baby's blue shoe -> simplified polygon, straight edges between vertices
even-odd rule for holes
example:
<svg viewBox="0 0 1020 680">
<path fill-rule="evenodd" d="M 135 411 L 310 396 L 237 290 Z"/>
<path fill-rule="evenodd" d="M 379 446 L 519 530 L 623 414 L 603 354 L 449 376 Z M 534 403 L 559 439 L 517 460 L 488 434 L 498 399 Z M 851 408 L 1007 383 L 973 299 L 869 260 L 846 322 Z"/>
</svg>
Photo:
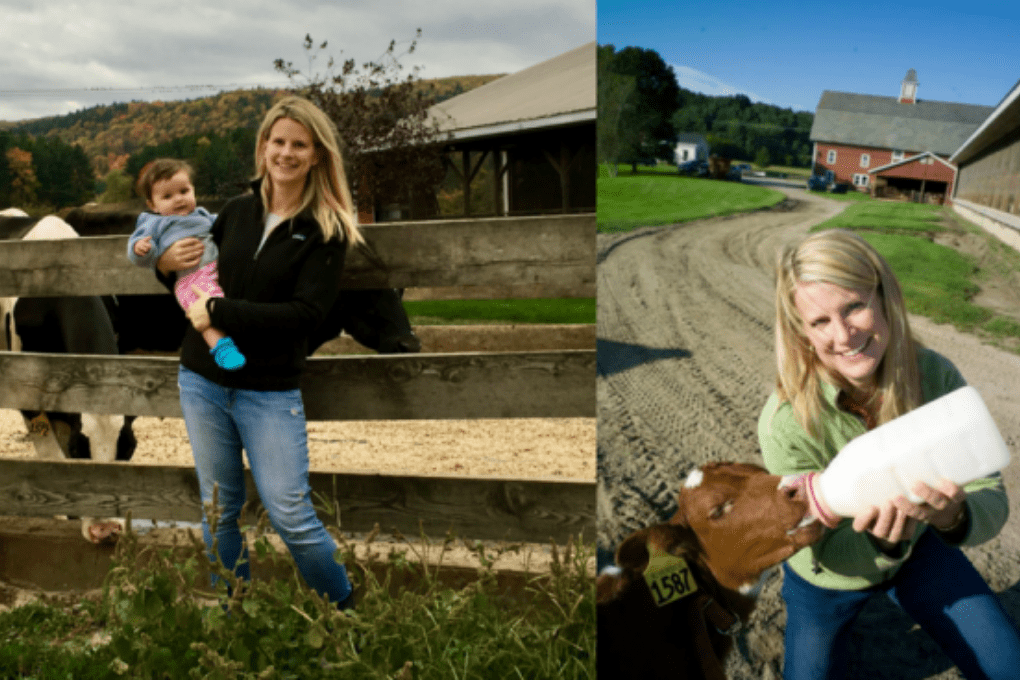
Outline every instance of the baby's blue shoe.
<svg viewBox="0 0 1020 680">
<path fill-rule="evenodd" d="M 238 370 L 245 365 L 246 361 L 245 357 L 240 353 L 232 339 L 229 337 L 224 337 L 219 340 L 215 346 L 210 350 L 210 354 L 213 355 L 215 363 L 221 368 L 225 370 L 232 371 Z"/>
</svg>

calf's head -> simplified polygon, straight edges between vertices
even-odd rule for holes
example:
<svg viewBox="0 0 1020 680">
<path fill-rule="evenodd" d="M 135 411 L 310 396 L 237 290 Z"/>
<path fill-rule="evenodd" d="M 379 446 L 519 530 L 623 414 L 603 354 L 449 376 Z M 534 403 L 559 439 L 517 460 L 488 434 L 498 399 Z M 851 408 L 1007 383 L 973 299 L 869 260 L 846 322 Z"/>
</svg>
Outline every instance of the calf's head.
<svg viewBox="0 0 1020 680">
<path fill-rule="evenodd" d="M 669 524 L 690 527 L 698 539 L 705 563 L 719 583 L 726 588 L 748 590 L 766 569 L 787 559 L 802 548 L 815 542 L 821 537 L 823 526 L 812 517 L 802 487 L 781 487 L 782 478 L 754 465 L 734 463 L 710 463 L 690 473 L 679 495 L 677 511 Z"/>
<path fill-rule="evenodd" d="M 654 679 L 697 678 L 724 679 L 722 660 L 732 645 L 732 637 L 718 632 L 729 627 L 735 619 L 746 620 L 755 604 L 750 592 L 764 571 L 820 538 L 823 527 L 808 514 L 808 505 L 801 488 L 780 488 L 781 478 L 755 465 L 712 463 L 692 472 L 679 495 L 678 510 L 668 523 L 657 524 L 634 532 L 618 546 L 615 566 L 602 572 L 597 580 L 599 677 Z M 666 563 L 688 572 L 695 587 L 675 576 L 674 568 L 664 569 Z M 662 597 L 672 585 L 685 592 L 683 597 Z M 660 574 L 669 576 L 667 585 Z"/>
</svg>

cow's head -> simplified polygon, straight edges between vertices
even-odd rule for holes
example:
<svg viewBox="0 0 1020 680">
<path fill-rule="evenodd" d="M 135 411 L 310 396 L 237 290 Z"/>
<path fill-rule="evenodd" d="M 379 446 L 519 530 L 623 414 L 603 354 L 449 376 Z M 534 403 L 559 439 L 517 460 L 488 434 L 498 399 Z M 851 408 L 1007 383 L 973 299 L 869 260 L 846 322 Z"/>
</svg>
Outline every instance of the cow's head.
<svg viewBox="0 0 1020 680">
<path fill-rule="evenodd" d="M 745 591 L 754 586 L 763 572 L 821 538 L 823 526 L 810 515 L 808 503 L 801 486 L 781 486 L 782 478 L 754 465 L 734 463 L 710 463 L 690 473 L 679 495 L 678 510 L 669 523 L 690 528 L 697 536 L 706 564 L 723 587 Z"/>
<path fill-rule="evenodd" d="M 122 432 L 125 428 L 125 417 L 121 415 L 91 414 L 81 414 L 81 434 L 86 440 L 83 444 L 87 445 L 92 460 L 100 462 L 111 462 L 115 460 L 124 458 L 118 454 L 122 437 Z M 128 422 L 127 429 L 130 434 L 130 426 Z M 80 457 L 86 457 L 83 450 Z"/>
</svg>

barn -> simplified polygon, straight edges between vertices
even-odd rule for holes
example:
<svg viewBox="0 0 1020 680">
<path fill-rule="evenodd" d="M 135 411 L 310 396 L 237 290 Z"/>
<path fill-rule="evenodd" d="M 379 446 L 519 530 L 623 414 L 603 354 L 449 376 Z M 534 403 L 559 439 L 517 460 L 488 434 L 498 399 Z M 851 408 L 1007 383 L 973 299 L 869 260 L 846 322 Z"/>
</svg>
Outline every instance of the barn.
<svg viewBox="0 0 1020 680">
<path fill-rule="evenodd" d="M 937 203 L 944 203 L 953 193 L 956 171 L 949 158 L 979 127 L 992 111 L 993 107 L 917 99 L 918 80 L 914 69 L 910 69 L 901 83 L 900 94 L 896 97 L 824 91 L 817 106 L 810 136 L 813 142 L 814 174 L 834 173 L 836 182 L 854 186 L 859 191 L 868 191 L 877 197 L 898 198 Z"/>
<path fill-rule="evenodd" d="M 995 109 L 952 155 L 949 160 L 958 166 L 958 176 L 953 197 L 953 208 L 967 219 L 980 225 L 1016 249 L 1020 251 L 1020 83 L 1016 84 Z"/>
<path fill-rule="evenodd" d="M 504 77 L 435 105 L 430 111 L 440 122 L 441 130 L 448 136 L 447 149 L 464 187 L 470 187 L 483 164 L 487 164 L 490 181 L 484 191 L 491 192 L 493 213 L 498 216 L 591 212 L 595 211 L 596 63 L 596 42 L 590 42 L 543 62 Z M 471 191 L 465 191 L 464 214 L 479 214 L 471 205 Z"/>
</svg>

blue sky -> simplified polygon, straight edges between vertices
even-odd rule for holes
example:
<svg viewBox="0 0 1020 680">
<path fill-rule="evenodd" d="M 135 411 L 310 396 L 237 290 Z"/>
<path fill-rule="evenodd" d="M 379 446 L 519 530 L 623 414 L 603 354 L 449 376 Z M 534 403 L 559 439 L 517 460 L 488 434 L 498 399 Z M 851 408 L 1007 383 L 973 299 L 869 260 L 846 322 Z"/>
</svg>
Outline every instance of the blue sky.
<svg viewBox="0 0 1020 680">
<path fill-rule="evenodd" d="M 743 0 L 598 0 L 598 43 L 655 49 L 674 70 L 681 87 L 713 95 L 742 93 L 757 101 L 813 112 L 824 89 L 897 97 L 901 82 L 910 67 L 918 72 L 918 98 L 994 106 L 1020 81 L 1020 1 L 992 2 L 981 0 L 966 2 L 834 2 Z"/>
</svg>

